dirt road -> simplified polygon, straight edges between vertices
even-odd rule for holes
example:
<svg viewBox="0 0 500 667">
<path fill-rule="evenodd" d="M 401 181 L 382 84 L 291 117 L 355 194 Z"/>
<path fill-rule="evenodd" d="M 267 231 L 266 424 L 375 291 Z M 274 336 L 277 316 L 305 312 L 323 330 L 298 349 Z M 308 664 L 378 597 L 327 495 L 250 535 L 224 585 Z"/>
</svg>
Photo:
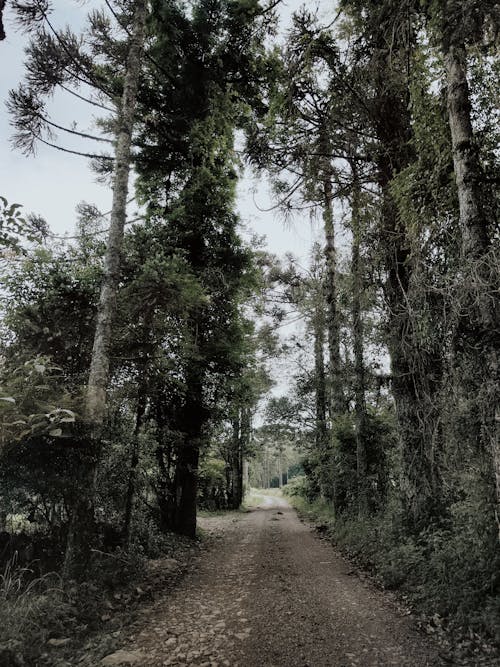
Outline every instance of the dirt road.
<svg viewBox="0 0 500 667">
<path fill-rule="evenodd" d="M 144 610 L 140 619 L 134 626 L 129 645 L 123 647 L 125 663 L 145 666 L 262 667 L 347 667 L 355 666 L 436 667 L 442 664 L 435 647 L 415 631 L 409 618 L 400 615 L 391 601 L 381 592 L 352 574 L 350 566 L 337 555 L 331 546 L 318 538 L 310 527 L 300 522 L 295 513 L 281 498 L 267 498 L 249 513 L 203 520 L 204 528 L 212 534 L 212 545 L 200 558 L 198 564 L 171 596 Z"/>
</svg>

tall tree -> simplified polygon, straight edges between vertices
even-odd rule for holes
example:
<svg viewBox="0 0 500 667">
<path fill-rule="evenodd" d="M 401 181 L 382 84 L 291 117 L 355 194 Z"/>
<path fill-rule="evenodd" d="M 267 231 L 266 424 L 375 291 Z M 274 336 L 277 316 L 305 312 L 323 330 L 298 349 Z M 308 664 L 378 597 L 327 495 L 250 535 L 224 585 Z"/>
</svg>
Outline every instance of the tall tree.
<svg viewBox="0 0 500 667">
<path fill-rule="evenodd" d="M 329 412 L 332 419 L 346 411 L 346 403 L 343 391 L 343 380 L 340 347 L 340 323 L 338 303 L 338 241 L 336 237 L 335 201 L 346 193 L 338 161 L 346 155 L 343 129 L 333 123 L 332 99 L 330 88 L 331 75 L 319 53 L 318 42 L 337 53 L 331 33 L 327 30 L 322 31 L 313 15 L 305 10 L 294 14 L 293 27 L 283 50 L 281 68 L 275 67 L 269 86 L 271 102 L 267 118 L 258 118 L 249 133 L 248 151 L 257 168 L 265 168 L 272 176 L 278 205 L 285 214 L 316 207 L 323 221 L 324 249 L 327 271 L 324 283 L 327 313 Z"/>
<path fill-rule="evenodd" d="M 88 429 L 88 465 L 83 477 L 83 488 L 72 510 L 65 560 L 64 571 L 67 577 L 78 575 L 82 563 L 87 563 L 88 550 L 93 541 L 95 482 L 96 468 L 101 446 L 102 429 L 106 416 L 110 361 L 109 354 L 112 337 L 120 270 L 120 256 L 127 211 L 126 211 L 131 163 L 131 147 L 136 111 L 136 99 L 141 69 L 141 56 L 143 47 L 147 14 L 147 0 L 138 0 L 134 5 L 133 30 L 129 45 L 123 84 L 123 91 L 116 131 L 116 144 L 112 193 L 112 207 L 96 326 L 84 407 L 84 419 Z"/>
<path fill-rule="evenodd" d="M 438 516 L 441 493 L 437 461 L 422 426 L 428 418 L 427 403 L 429 370 L 435 364 L 416 335 L 413 316 L 408 307 L 408 301 L 413 285 L 413 266 L 409 233 L 405 220 L 401 217 L 393 191 L 393 182 L 396 176 L 410 166 L 415 159 L 410 108 L 410 83 L 408 65 L 411 61 L 415 42 L 414 15 L 411 9 L 392 2 L 376 3 L 354 1 L 341 4 L 352 17 L 354 30 L 360 31 L 357 46 L 358 77 L 369 87 L 368 102 L 359 87 L 355 88 L 359 108 L 377 137 L 377 145 L 373 147 L 376 170 L 376 180 L 381 193 L 381 226 L 379 237 L 386 278 L 384 289 L 387 308 L 387 325 L 386 338 L 391 360 L 391 377 L 401 445 L 402 469 L 401 484 L 404 513 L 409 526 L 418 532 L 432 515 Z"/>
<path fill-rule="evenodd" d="M 352 245 L 351 256 L 351 270 L 352 292 L 351 301 L 352 315 L 352 330 L 354 361 L 354 392 L 356 436 L 357 482 L 357 492 L 358 510 L 361 516 L 366 514 L 368 509 L 368 490 L 367 470 L 368 472 L 366 433 L 367 419 L 366 396 L 366 375 L 364 355 L 365 340 L 362 307 L 362 302 L 364 291 L 364 284 L 361 254 L 361 245 L 363 230 L 363 215 L 361 186 L 358 166 L 354 160 L 350 164 L 353 183 L 352 191 L 351 216 Z"/>
<path fill-rule="evenodd" d="M 466 358 L 469 364 L 469 379 L 463 383 L 463 368 L 458 370 L 457 378 L 465 393 L 471 390 L 481 396 L 478 406 L 481 416 L 479 422 L 473 417 L 471 425 L 474 439 L 485 456 L 491 459 L 496 496 L 496 516 L 500 535 L 500 458 L 499 419 L 500 409 L 498 344 L 494 333 L 500 328 L 500 313 L 498 300 L 493 295 L 498 286 L 498 271 L 500 264 L 494 230 L 497 220 L 494 196 L 482 165 L 479 143 L 474 131 L 471 114 L 472 105 L 467 75 L 468 46 L 486 43 L 498 35 L 499 8 L 495 3 L 470 1 L 458 4 L 455 0 L 444 0 L 429 6 L 430 23 L 443 55 L 446 75 L 447 108 L 459 209 L 461 237 L 461 278 L 457 296 L 459 306 L 456 339 L 464 341 Z"/>
<path fill-rule="evenodd" d="M 87 564 L 94 528 L 94 516 L 93 507 L 96 469 L 101 433 L 107 410 L 106 392 L 109 379 L 109 352 L 120 270 L 120 254 L 125 222 L 131 160 L 132 131 L 134 127 L 137 91 L 141 72 L 141 60 L 148 9 L 146 0 L 137 0 L 129 8 L 133 14 L 131 33 L 126 47 L 121 99 L 116 104 L 116 121 L 113 128 L 115 153 L 113 167 L 112 208 L 94 342 L 83 410 L 86 429 L 84 437 L 89 439 L 80 471 L 81 493 L 76 494 L 70 522 L 64 571 L 67 576 L 79 576 L 82 564 Z M 41 26 L 28 47 L 28 87 L 22 87 L 11 93 L 10 104 L 18 131 L 15 140 L 24 150 L 33 151 L 36 141 L 45 141 L 42 136 L 44 129 L 50 133 L 52 127 L 64 128 L 55 124 L 46 117 L 41 99 L 69 80 L 70 84 L 82 82 L 95 87 L 99 93 L 109 88 L 88 56 L 80 51 L 78 39 L 70 32 L 62 33 L 55 30 L 48 14 L 48 5 L 35 2 L 17 5 L 19 20 L 29 27 L 35 17 L 42 26 L 47 24 L 50 34 Z M 95 30 L 97 23 L 109 30 L 104 17 L 95 14 L 90 18 Z M 71 134 L 93 139 L 91 135 L 68 129 Z"/>
</svg>

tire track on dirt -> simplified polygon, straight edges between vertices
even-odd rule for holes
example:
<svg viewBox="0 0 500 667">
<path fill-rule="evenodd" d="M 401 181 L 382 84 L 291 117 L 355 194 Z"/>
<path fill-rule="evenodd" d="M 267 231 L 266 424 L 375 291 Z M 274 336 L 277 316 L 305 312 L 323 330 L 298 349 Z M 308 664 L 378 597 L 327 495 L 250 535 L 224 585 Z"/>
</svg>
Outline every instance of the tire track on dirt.
<svg viewBox="0 0 500 667">
<path fill-rule="evenodd" d="M 350 568 L 330 545 L 320 540 L 309 527 L 300 522 L 296 514 L 283 499 L 267 497 L 262 506 L 245 513 L 205 519 L 202 523 L 211 536 L 210 545 L 199 557 L 193 569 L 170 597 L 163 598 L 142 611 L 141 618 L 132 626 L 129 646 L 125 647 L 130 664 L 152 667 L 436 667 L 442 664 L 437 648 L 425 637 L 418 634 L 407 617 L 402 616 L 388 598 L 370 584 L 350 575 Z"/>
</svg>

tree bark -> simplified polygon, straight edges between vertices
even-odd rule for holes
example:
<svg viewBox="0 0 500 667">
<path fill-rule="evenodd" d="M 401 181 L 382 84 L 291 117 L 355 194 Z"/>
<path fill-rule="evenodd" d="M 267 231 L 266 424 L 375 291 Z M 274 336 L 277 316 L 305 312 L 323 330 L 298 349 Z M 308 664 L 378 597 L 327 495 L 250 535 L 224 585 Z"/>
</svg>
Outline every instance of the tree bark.
<svg viewBox="0 0 500 667">
<path fill-rule="evenodd" d="M 137 468 L 139 463 L 140 445 L 140 434 L 146 413 L 147 401 L 146 387 L 142 385 L 139 392 L 136 420 L 133 436 L 132 449 L 126 495 L 125 500 L 125 507 L 122 531 L 124 544 L 127 549 L 130 545 L 132 519 L 133 515 L 137 481 Z"/>
<path fill-rule="evenodd" d="M 90 370 L 86 393 L 85 414 L 87 422 L 98 429 L 102 426 L 107 410 L 107 391 L 110 365 L 109 350 L 112 338 L 112 327 L 116 309 L 116 298 L 120 273 L 121 250 L 125 226 L 131 156 L 132 136 L 135 118 L 137 92 L 140 75 L 141 57 L 147 12 L 147 1 L 139 0 L 136 4 L 133 35 L 130 44 L 122 98 L 120 107 L 117 131 L 111 217 L 106 249 L 104 268 Z"/>
<path fill-rule="evenodd" d="M 251 409 L 247 406 L 242 409 L 241 426 L 241 434 L 240 445 L 238 451 L 238 472 L 237 491 L 236 495 L 238 504 L 237 507 L 240 507 L 243 501 L 244 491 L 243 477 L 244 469 L 244 455 L 248 452 L 248 448 L 250 443 L 252 426 L 251 413 Z"/>
<path fill-rule="evenodd" d="M 337 270 L 337 255 L 336 251 L 333 209 L 333 192 L 330 159 L 330 145 L 326 131 L 323 131 L 321 142 L 324 161 L 322 177 L 323 199 L 323 221 L 325 240 L 326 277 L 325 286 L 325 295 L 327 307 L 327 324 L 329 357 L 330 401 L 330 416 L 332 420 L 344 412 L 345 404 L 342 382 L 340 351 L 340 328 L 338 318 Z"/>
<path fill-rule="evenodd" d="M 323 451 L 327 445 L 328 437 L 327 423 L 326 419 L 327 413 L 327 399 L 324 354 L 325 332 L 323 312 L 323 303 L 315 304 L 315 312 L 313 315 L 314 355 L 315 361 L 315 441 L 317 451 Z"/>
<path fill-rule="evenodd" d="M 363 351 L 364 337 L 361 299 L 363 292 L 363 275 L 360 257 L 361 233 L 361 189 L 356 162 L 352 161 L 351 168 L 353 184 L 351 225 L 352 229 L 352 257 L 351 262 L 352 284 L 352 320 L 354 363 L 354 384 L 355 406 L 357 478 L 358 514 L 362 516 L 368 514 L 368 470 L 366 444 L 366 386 L 365 367 Z"/>
<path fill-rule="evenodd" d="M 174 505 L 173 522 L 170 528 L 175 532 L 192 538 L 196 537 L 198 477 L 199 457 L 203 439 L 203 431 L 206 424 L 207 412 L 203 403 L 203 379 L 204 373 L 198 360 L 191 360 L 188 364 L 186 375 L 186 394 L 184 406 L 180 416 L 179 429 L 183 434 L 182 440 L 175 450 L 176 459 L 174 481 Z"/>
<path fill-rule="evenodd" d="M 379 55 L 376 84 L 375 126 L 381 146 L 377 161 L 379 184 L 382 194 L 382 226 L 381 235 L 385 269 L 387 274 L 384 289 L 388 312 L 387 323 L 387 341 L 391 362 L 392 393 L 394 398 L 401 455 L 401 497 L 406 525 L 409 531 L 417 533 L 434 519 L 441 517 L 441 494 L 440 478 L 433 439 L 429 437 L 439 416 L 436 409 L 429 411 L 429 377 L 434 376 L 436 360 L 430 358 L 424 346 L 420 345 L 415 330 L 413 318 L 419 316 L 409 308 L 413 270 L 413 259 L 405 223 L 401 218 L 391 191 L 391 180 L 412 162 L 414 156 L 411 142 L 412 132 L 408 100 L 407 82 L 402 80 L 391 85 L 395 80 L 393 55 L 387 53 L 385 43 Z M 432 379 L 433 386 L 439 381 Z"/>
<path fill-rule="evenodd" d="M 0 0 L 0 41 L 4 40 L 6 36 L 4 29 L 3 18 L 3 13 L 5 8 L 6 0 Z"/>
<path fill-rule="evenodd" d="M 481 184 L 484 179 L 471 123 L 469 91 L 466 73 L 466 56 L 465 45 L 449 46 L 445 57 L 447 84 L 448 117 L 452 141 L 453 159 L 459 205 L 462 240 L 462 252 L 464 259 L 482 257 L 488 249 L 489 241 L 486 218 L 481 200 Z"/>
<path fill-rule="evenodd" d="M 175 511 L 171 528 L 174 532 L 192 538 L 196 537 L 197 517 L 197 496 L 199 455 L 200 449 L 198 436 L 192 431 L 189 437 L 178 450 L 175 477 Z"/>
<path fill-rule="evenodd" d="M 229 456 L 229 466 L 230 470 L 229 507 L 236 510 L 241 504 L 242 492 L 242 471 L 241 464 L 242 458 L 243 420 L 243 409 L 239 408 L 237 416 L 233 421 L 232 427 L 233 431 L 231 445 Z"/>
<path fill-rule="evenodd" d="M 480 411 L 481 430 L 477 436 L 480 446 L 492 462 L 492 475 L 495 492 L 495 514 L 500 542 L 500 440 L 499 435 L 500 413 L 500 387 L 497 335 L 500 328 L 499 301 L 490 295 L 498 291 L 498 260 L 491 251 L 488 215 L 485 208 L 484 175 L 472 126 L 470 97 L 467 76 L 466 50 L 464 44 L 444 44 L 447 86 L 448 117 L 452 143 L 453 159 L 460 215 L 462 267 L 464 278 L 463 290 L 468 300 L 466 317 L 461 312 L 460 317 L 467 319 L 468 355 L 475 369 L 473 381 L 475 393 L 483 395 Z M 460 376 L 459 381 L 464 382 L 464 378 Z"/>
<path fill-rule="evenodd" d="M 88 470 L 84 474 L 86 485 L 72 508 L 63 573 L 66 578 L 80 577 L 85 568 L 84 555 L 94 540 L 94 501 L 97 466 L 100 453 L 100 440 L 102 427 L 107 413 L 107 390 L 110 363 L 109 350 L 112 338 L 112 325 L 116 309 L 116 296 L 119 278 L 121 249 L 126 217 L 126 207 L 131 157 L 131 147 L 136 105 L 136 97 L 140 74 L 140 69 L 147 11 L 147 1 L 138 0 L 136 4 L 133 32 L 130 43 L 124 81 L 123 93 L 119 111 L 116 144 L 111 218 L 106 250 L 104 269 L 90 369 L 84 405 L 84 419 L 88 429 L 89 448 L 95 450 L 87 459 Z"/>
</svg>

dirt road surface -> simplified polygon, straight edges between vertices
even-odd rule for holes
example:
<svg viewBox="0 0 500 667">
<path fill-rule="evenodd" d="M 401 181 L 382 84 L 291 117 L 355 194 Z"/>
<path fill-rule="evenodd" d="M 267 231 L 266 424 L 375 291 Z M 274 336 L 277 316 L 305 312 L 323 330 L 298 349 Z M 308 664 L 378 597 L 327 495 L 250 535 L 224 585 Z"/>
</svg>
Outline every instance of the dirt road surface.
<svg viewBox="0 0 500 667">
<path fill-rule="evenodd" d="M 410 617 L 403 616 L 387 596 L 353 574 L 351 568 L 328 543 L 319 539 L 310 526 L 304 524 L 281 497 L 266 497 L 259 507 L 246 513 L 202 520 L 204 529 L 212 535 L 211 545 L 201 556 L 196 566 L 172 595 L 144 610 L 132 630 L 129 645 L 123 647 L 124 664 L 134 664 L 146 667 L 168 666 L 237 667 L 436 667 L 443 664 L 435 646 L 413 628 Z"/>
</svg>

